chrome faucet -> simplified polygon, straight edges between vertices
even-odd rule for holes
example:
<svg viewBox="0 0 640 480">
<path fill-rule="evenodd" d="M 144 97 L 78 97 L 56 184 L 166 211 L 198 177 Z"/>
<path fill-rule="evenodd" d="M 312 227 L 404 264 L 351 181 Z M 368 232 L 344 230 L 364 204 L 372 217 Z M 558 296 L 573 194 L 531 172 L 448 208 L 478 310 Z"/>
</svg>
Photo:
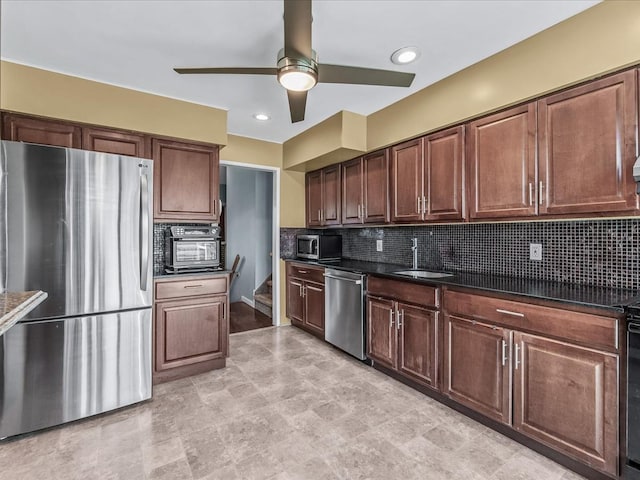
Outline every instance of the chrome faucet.
<svg viewBox="0 0 640 480">
<path fill-rule="evenodd" d="M 412 247 L 411 247 L 413 258 L 412 270 L 417 270 L 418 268 L 418 239 L 413 237 L 412 242 Z"/>
</svg>

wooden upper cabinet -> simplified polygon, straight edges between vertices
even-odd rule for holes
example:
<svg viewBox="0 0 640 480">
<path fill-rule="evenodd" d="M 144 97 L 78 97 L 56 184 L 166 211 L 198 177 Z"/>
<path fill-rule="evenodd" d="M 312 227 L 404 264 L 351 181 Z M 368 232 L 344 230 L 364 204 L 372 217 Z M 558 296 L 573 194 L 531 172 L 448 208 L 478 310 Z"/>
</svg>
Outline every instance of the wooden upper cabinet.
<svg viewBox="0 0 640 480">
<path fill-rule="evenodd" d="M 202 222 L 212 222 L 217 221 L 219 213 L 219 200 L 218 196 L 219 184 L 219 170 L 218 147 L 172 141 L 160 139 L 153 139 L 152 146 L 154 165 L 154 219 L 159 220 L 168 220 Z"/>
<path fill-rule="evenodd" d="M 363 179 L 363 160 L 361 157 L 342 163 L 342 224 L 353 224 L 362 223 L 363 219 L 364 192 Z"/>
<path fill-rule="evenodd" d="M 86 150 L 144 158 L 151 158 L 150 138 L 145 135 L 131 132 L 127 132 L 110 129 L 102 129 L 91 127 L 82 128 L 82 148 Z"/>
<path fill-rule="evenodd" d="M 306 175 L 306 214 L 307 226 L 322 226 L 322 190 L 322 171 L 317 171 L 311 172 Z"/>
<path fill-rule="evenodd" d="M 425 220 L 455 220 L 464 218 L 462 177 L 463 159 L 463 127 L 459 126 L 425 137 L 424 144 L 424 180 L 425 199 L 423 207 Z"/>
<path fill-rule="evenodd" d="M 341 167 L 339 164 L 327 167 L 321 170 L 314 171 L 306 174 L 306 220 L 307 226 L 315 226 L 338 225 L 342 222 L 341 211 L 341 192 L 342 188 L 341 179 Z"/>
<path fill-rule="evenodd" d="M 632 174 L 632 167 L 636 157 L 637 113 L 637 99 L 635 71 L 628 71 L 550 96 L 538 101 L 539 156 L 540 182 L 542 189 L 540 212 L 550 214 L 594 213 L 601 212 L 632 211 L 639 207 Z"/>
<path fill-rule="evenodd" d="M 445 322 L 445 376 L 444 393 L 453 399 L 487 416 L 503 423 L 511 424 L 511 385 L 510 364 L 507 359 L 511 332 L 504 329 L 448 315 Z"/>
<path fill-rule="evenodd" d="M 23 116 L 7 113 L 2 114 L 2 138 L 7 140 L 47 145 L 71 148 L 82 148 L 81 127 L 62 121 Z"/>
<path fill-rule="evenodd" d="M 363 203 L 364 207 L 363 218 L 364 223 L 383 223 L 389 221 L 389 154 L 387 149 L 369 154 L 363 157 Z"/>
<path fill-rule="evenodd" d="M 389 218 L 389 197 L 388 193 L 389 173 L 388 151 L 384 150 L 369 154 L 363 157 L 344 162 L 342 166 L 342 224 L 379 223 L 387 222 Z"/>
<path fill-rule="evenodd" d="M 519 349 L 519 361 L 514 368 L 514 428 L 536 439 L 583 461 L 594 468 L 616 475 L 618 450 L 618 356 L 522 333 L 516 332 L 514 336 L 514 345 Z"/>
<path fill-rule="evenodd" d="M 535 103 L 531 103 L 471 122 L 468 126 L 466 141 L 467 181 L 470 215 L 471 219 L 518 217 L 535 215 L 537 204 L 535 200 L 536 164 L 535 140 L 536 118 Z"/>
<path fill-rule="evenodd" d="M 419 138 L 391 147 L 391 222 L 413 222 L 422 220 L 423 182 L 423 139 Z"/>
<path fill-rule="evenodd" d="M 341 165 L 333 165 L 322 169 L 323 204 L 322 217 L 323 225 L 339 225 L 341 222 Z"/>
</svg>

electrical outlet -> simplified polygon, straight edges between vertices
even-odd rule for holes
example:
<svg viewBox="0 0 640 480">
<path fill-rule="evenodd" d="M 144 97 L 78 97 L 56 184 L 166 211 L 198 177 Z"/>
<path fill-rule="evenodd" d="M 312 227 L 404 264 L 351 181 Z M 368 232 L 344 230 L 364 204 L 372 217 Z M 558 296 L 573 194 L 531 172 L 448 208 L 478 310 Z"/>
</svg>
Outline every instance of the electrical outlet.
<svg viewBox="0 0 640 480">
<path fill-rule="evenodd" d="M 383 251 L 383 240 L 376 240 L 376 251 L 381 252 Z"/>
<path fill-rule="evenodd" d="M 530 260 L 533 260 L 538 261 L 542 260 L 542 244 L 540 244 L 530 243 Z"/>
</svg>

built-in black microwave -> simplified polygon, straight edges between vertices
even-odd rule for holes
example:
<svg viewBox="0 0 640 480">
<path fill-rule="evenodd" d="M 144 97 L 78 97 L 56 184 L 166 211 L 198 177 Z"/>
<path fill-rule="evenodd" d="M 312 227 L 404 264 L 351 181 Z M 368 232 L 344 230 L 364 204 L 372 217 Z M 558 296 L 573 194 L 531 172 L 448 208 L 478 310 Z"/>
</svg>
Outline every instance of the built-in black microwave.
<svg viewBox="0 0 640 480">
<path fill-rule="evenodd" d="M 342 255 L 342 239 L 340 235 L 320 235 L 314 234 L 310 235 L 298 235 L 296 239 L 297 243 L 296 255 L 300 258 L 316 260 L 327 260 L 340 259 Z"/>
</svg>

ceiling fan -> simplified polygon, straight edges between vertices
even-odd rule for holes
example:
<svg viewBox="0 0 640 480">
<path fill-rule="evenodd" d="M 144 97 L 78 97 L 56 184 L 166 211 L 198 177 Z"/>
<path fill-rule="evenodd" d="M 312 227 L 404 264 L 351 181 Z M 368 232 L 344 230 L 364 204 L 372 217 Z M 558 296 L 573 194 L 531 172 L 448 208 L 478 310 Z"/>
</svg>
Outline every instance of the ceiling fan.
<svg viewBox="0 0 640 480">
<path fill-rule="evenodd" d="M 395 71 L 318 63 L 316 53 L 311 47 L 311 26 L 312 22 L 311 7 L 311 0 L 284 0 L 284 48 L 279 51 L 276 68 L 250 67 L 212 68 L 208 67 L 196 68 L 174 68 L 178 74 L 238 74 L 261 75 L 277 75 L 278 82 L 287 90 L 292 124 L 304 120 L 307 92 L 318 83 L 337 83 L 409 87 L 416 74 Z"/>
</svg>

